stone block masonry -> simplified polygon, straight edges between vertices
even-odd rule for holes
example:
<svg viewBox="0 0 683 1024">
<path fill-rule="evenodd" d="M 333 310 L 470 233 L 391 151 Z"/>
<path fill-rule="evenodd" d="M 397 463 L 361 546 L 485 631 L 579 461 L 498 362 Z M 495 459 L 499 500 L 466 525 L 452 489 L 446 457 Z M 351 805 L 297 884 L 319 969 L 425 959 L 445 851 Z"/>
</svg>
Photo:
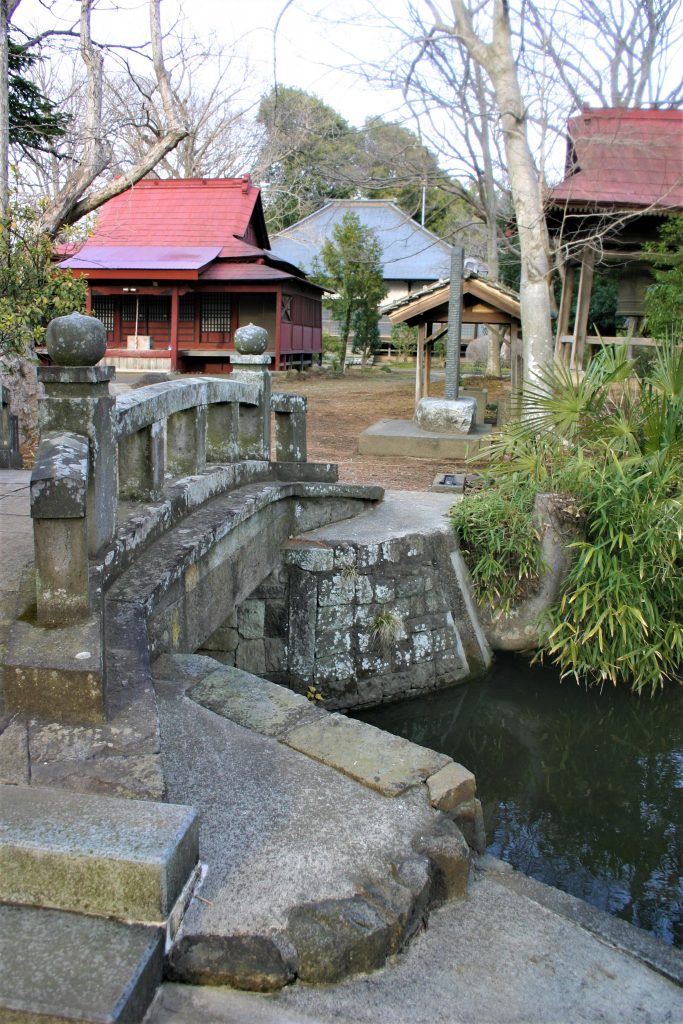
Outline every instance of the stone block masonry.
<svg viewBox="0 0 683 1024">
<path fill-rule="evenodd" d="M 324 697 L 326 708 L 346 710 L 388 702 L 445 687 L 472 677 L 488 666 L 489 653 L 462 597 L 455 562 L 460 557 L 445 520 L 431 516 L 420 530 L 377 531 L 351 530 L 347 522 L 302 535 L 285 546 L 282 563 L 204 644 L 202 650 L 223 662 L 306 693 L 311 687 Z M 354 521 L 376 522 L 378 511 L 372 511 Z M 447 507 L 441 498 L 439 509 Z"/>
</svg>

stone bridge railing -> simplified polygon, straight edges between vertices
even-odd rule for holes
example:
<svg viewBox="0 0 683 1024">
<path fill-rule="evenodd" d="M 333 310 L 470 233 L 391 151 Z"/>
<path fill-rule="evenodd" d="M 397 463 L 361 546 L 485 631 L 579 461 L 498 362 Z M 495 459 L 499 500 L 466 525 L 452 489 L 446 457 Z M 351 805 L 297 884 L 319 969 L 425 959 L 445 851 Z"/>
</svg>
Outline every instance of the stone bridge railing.
<svg viewBox="0 0 683 1024">
<path fill-rule="evenodd" d="M 208 464 L 271 459 L 271 427 L 274 419 L 275 459 L 284 462 L 306 462 L 306 400 L 301 396 L 271 393 L 270 357 L 258 353 L 234 354 L 235 370 L 229 379 L 209 378 L 176 380 L 155 384 L 115 397 L 108 387 L 115 374 L 113 367 L 88 365 L 94 354 L 99 360 L 100 346 L 77 345 L 71 335 L 84 332 L 88 344 L 101 326 L 94 318 L 72 315 L 61 331 L 69 336 L 61 347 L 53 345 L 55 365 L 37 370 L 47 393 L 41 405 L 41 442 L 31 480 L 31 513 L 34 525 L 37 619 L 44 625 L 70 624 L 89 614 L 88 556 L 94 557 L 114 539 L 119 500 L 158 500 L 168 480 L 204 472 Z"/>
</svg>

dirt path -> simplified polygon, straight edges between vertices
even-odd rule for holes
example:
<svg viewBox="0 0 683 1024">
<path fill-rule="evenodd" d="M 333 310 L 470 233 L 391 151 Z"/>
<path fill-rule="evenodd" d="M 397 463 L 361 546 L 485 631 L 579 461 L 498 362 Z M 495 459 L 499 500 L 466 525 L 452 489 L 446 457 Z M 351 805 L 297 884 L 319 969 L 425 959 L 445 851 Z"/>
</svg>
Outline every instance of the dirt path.
<svg viewBox="0 0 683 1024">
<path fill-rule="evenodd" d="M 305 394 L 308 399 L 308 460 L 336 462 L 339 466 L 340 480 L 364 484 L 375 483 L 389 489 L 428 490 L 436 475 L 462 468 L 462 463 L 425 460 L 412 458 L 379 457 L 358 454 L 357 438 L 364 429 L 381 419 L 411 419 L 414 412 L 415 383 L 413 374 L 396 371 L 389 373 L 377 369 L 369 370 L 352 369 L 343 377 L 331 377 L 324 374 L 297 374 L 293 377 L 276 376 L 273 381 L 274 390 Z M 435 381 L 432 386 L 432 395 L 443 394 L 443 381 Z"/>
</svg>

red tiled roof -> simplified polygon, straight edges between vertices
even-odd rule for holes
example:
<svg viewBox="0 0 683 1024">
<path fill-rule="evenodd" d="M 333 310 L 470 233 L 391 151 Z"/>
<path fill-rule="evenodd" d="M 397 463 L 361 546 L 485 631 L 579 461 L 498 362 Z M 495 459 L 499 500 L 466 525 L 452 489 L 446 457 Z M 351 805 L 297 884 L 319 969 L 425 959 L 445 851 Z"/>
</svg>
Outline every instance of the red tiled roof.
<svg viewBox="0 0 683 1024">
<path fill-rule="evenodd" d="M 301 273 L 293 273 L 287 270 L 260 263 L 245 263 L 217 261 L 199 274 L 199 280 L 203 282 L 212 281 L 253 282 L 257 283 L 266 282 L 280 282 L 296 280 L 301 280 Z M 309 289 L 321 292 L 328 290 L 310 281 L 305 281 Z M 289 266 L 283 263 L 283 267 Z"/>
<path fill-rule="evenodd" d="M 665 210 L 683 209 L 683 110 L 651 110 L 616 108 L 584 109 L 581 114 L 569 120 L 568 171 L 563 183 L 549 190 L 549 202 L 554 205 L 574 204 L 579 206 L 608 205 L 640 208 L 653 206 Z"/>
<path fill-rule="evenodd" d="M 198 270 L 206 266 L 219 255 L 220 247 L 216 246 L 171 247 L 167 246 L 102 246 L 94 244 L 88 244 L 81 250 L 60 263 L 60 268 L 73 270 L 86 269 L 162 270 Z"/>
<path fill-rule="evenodd" d="M 273 267 L 261 264 L 253 263 L 246 264 L 227 262 L 216 262 L 199 274 L 200 281 L 270 281 L 291 280 L 293 275 Z"/>
<path fill-rule="evenodd" d="M 95 231 L 87 244 L 102 246 L 216 246 L 230 250 L 228 254 L 233 256 L 234 242 L 245 234 L 252 218 L 258 221 L 257 230 L 262 231 L 264 244 L 269 244 L 260 208 L 259 191 L 246 176 L 238 179 L 143 180 L 106 203 L 100 209 Z M 234 255 L 242 255 L 236 249 Z"/>
</svg>

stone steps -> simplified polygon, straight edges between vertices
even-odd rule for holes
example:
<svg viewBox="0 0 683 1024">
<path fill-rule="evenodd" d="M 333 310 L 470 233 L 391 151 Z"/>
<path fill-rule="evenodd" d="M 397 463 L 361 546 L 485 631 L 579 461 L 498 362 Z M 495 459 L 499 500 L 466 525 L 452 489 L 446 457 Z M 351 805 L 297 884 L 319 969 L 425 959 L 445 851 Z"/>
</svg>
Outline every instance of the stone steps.
<svg viewBox="0 0 683 1024">
<path fill-rule="evenodd" d="M 65 790 L 25 786 L 0 786 L 2 821 L 0 828 L 0 902 L 53 908 L 146 923 L 161 923 L 168 917 L 198 859 L 198 824 L 195 810 L 188 807 L 76 793 Z"/>
<path fill-rule="evenodd" d="M 122 799 L 37 786 L 1 785 L 0 790 L 0 1021 L 11 1023 L 22 1021 L 140 1022 L 162 978 L 165 936 L 176 927 L 198 863 L 198 817 L 192 807 Z"/>
<path fill-rule="evenodd" d="M 7 1024 L 68 1021 L 104 1023 L 141 1021 L 162 979 L 164 936 L 162 928 L 126 924 L 113 920 L 42 908 L 0 905 L 0 1019 Z"/>
</svg>

